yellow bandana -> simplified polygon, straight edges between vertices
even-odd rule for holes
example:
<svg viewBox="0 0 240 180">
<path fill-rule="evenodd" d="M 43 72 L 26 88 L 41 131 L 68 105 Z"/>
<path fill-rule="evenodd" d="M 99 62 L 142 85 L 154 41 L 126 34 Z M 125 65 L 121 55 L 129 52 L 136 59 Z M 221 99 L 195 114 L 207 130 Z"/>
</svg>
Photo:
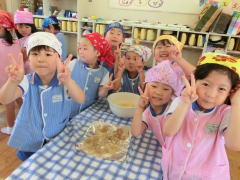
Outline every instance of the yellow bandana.
<svg viewBox="0 0 240 180">
<path fill-rule="evenodd" d="M 230 56 L 225 54 L 211 53 L 207 53 L 201 57 L 198 62 L 198 65 L 206 64 L 208 63 L 212 63 L 222 65 L 227 67 L 231 69 L 239 75 L 240 75 L 240 59 L 236 57 Z"/>
<path fill-rule="evenodd" d="M 167 39 L 168 40 L 174 44 L 177 48 L 177 49 L 181 51 L 184 45 L 175 38 L 174 36 L 170 35 L 162 35 L 158 37 L 154 42 L 153 46 L 153 50 L 154 50 L 156 46 L 159 41 Z"/>
</svg>

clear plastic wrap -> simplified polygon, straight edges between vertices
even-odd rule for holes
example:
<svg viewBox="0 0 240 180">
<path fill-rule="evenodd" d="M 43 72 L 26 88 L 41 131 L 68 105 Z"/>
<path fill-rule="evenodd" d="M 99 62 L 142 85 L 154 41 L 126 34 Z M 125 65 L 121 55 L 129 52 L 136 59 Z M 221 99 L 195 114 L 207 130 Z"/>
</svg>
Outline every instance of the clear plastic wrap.
<svg viewBox="0 0 240 180">
<path fill-rule="evenodd" d="M 82 141 L 76 144 L 76 149 L 81 151 L 85 153 L 96 157 L 99 158 L 110 160 L 123 161 L 126 159 L 127 152 L 131 137 L 130 129 L 128 126 L 122 125 L 116 125 L 105 123 L 101 121 L 93 121 L 95 122 L 91 123 L 85 135 L 84 136 Z"/>
</svg>

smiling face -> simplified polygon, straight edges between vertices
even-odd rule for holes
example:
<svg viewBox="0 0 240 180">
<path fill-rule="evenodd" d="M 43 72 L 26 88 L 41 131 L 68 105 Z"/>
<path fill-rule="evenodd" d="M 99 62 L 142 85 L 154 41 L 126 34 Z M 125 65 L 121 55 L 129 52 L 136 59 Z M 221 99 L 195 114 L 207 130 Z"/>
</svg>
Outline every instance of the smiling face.
<svg viewBox="0 0 240 180">
<path fill-rule="evenodd" d="M 142 63 L 142 59 L 137 53 L 130 51 L 126 53 L 125 62 L 126 69 L 130 72 L 137 72 L 137 68 L 138 64 Z"/>
<path fill-rule="evenodd" d="M 113 28 L 111 29 L 106 33 L 105 38 L 112 47 L 119 47 L 119 46 L 124 40 L 122 30 L 118 28 Z"/>
<path fill-rule="evenodd" d="M 154 50 L 154 56 L 156 63 L 158 63 L 164 60 L 166 60 L 170 59 L 169 56 L 172 49 L 174 45 L 175 46 L 174 44 L 167 40 L 162 40 L 158 42 Z"/>
<path fill-rule="evenodd" d="M 28 36 L 30 35 L 32 30 L 31 26 L 24 24 L 16 24 L 16 29 L 18 30 L 19 34 L 21 34 L 23 37 Z"/>
<path fill-rule="evenodd" d="M 211 71 L 208 76 L 203 79 L 199 80 L 196 81 L 196 85 L 197 93 L 198 97 L 197 102 L 201 109 L 204 110 L 210 109 L 217 106 L 224 104 L 228 96 L 229 96 L 232 84 L 226 73 L 227 72 L 217 71 Z"/>
<path fill-rule="evenodd" d="M 149 92 L 149 100 L 151 104 L 154 109 L 158 109 L 162 107 L 165 104 L 169 103 L 173 94 L 173 89 L 169 86 L 165 84 L 158 82 L 152 82 L 148 84 L 150 85 Z"/>
<path fill-rule="evenodd" d="M 34 48 L 29 52 L 29 60 L 30 66 L 33 71 L 37 73 L 41 80 L 44 79 L 51 79 L 54 75 L 56 71 L 57 67 L 57 62 L 59 58 L 60 58 L 58 53 L 56 51 L 49 47 L 44 47 L 46 48 L 42 48 L 38 49 Z"/>
</svg>

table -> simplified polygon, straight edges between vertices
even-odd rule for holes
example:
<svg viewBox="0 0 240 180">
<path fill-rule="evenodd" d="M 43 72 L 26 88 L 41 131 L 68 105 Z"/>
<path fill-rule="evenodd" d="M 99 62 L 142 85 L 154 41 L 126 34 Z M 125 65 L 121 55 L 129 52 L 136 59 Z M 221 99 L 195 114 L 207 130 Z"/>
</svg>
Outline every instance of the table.
<svg viewBox="0 0 240 180">
<path fill-rule="evenodd" d="M 125 179 L 162 179 L 161 165 L 160 164 L 162 154 L 161 152 L 161 148 L 153 134 L 148 130 L 140 137 L 132 137 L 130 143 L 126 160 L 124 162 L 112 161 L 100 159 L 94 157 L 75 150 L 75 144 L 82 139 L 90 123 L 96 120 L 102 120 L 109 123 L 118 124 L 130 125 L 131 119 L 120 118 L 114 115 L 110 110 L 106 101 L 107 100 L 100 100 L 82 112 L 71 120 L 63 131 L 57 136 L 18 167 L 7 179 L 82 179 L 112 179 L 116 180 Z"/>
</svg>

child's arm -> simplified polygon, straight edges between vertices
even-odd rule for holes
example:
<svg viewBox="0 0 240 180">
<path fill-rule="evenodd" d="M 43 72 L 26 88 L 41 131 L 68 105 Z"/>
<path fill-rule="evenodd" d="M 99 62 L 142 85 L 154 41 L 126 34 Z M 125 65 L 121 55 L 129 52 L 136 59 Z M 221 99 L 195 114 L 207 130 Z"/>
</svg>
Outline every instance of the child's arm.
<svg viewBox="0 0 240 180">
<path fill-rule="evenodd" d="M 181 100 L 177 107 L 173 113 L 174 114 L 169 115 L 165 121 L 163 127 L 163 134 L 167 136 L 173 136 L 178 132 L 182 125 L 189 107 L 191 104 L 193 102 L 198 98 L 196 94 L 195 80 L 193 75 L 191 73 L 191 86 L 185 76 L 183 79 L 185 83 L 186 87 L 182 92 L 181 96 Z"/>
<path fill-rule="evenodd" d="M 60 57 L 58 60 L 58 78 L 60 83 L 61 83 L 67 88 L 69 96 L 75 101 L 80 104 L 84 103 L 85 99 L 85 96 L 83 91 L 82 90 L 75 82 L 71 77 L 71 73 L 68 67 L 67 66 L 69 63 L 72 57 L 72 55 L 69 55 L 67 59 L 66 59 L 64 63 L 61 62 Z"/>
<path fill-rule="evenodd" d="M 183 70 L 186 76 L 188 76 L 195 70 L 195 66 L 194 66 L 185 59 L 182 56 L 182 52 L 175 47 L 177 46 L 173 46 L 171 51 L 170 58 L 171 56 L 171 60 L 172 60 L 178 63 L 178 64 Z"/>
<path fill-rule="evenodd" d="M 116 91 L 117 91 L 121 89 L 122 83 L 121 81 L 123 73 L 125 69 L 124 59 L 120 59 L 117 66 L 117 72 L 115 74 L 115 78 L 116 82 L 115 80 L 113 87 L 114 85 L 113 90 Z"/>
<path fill-rule="evenodd" d="M 9 60 L 11 63 L 6 69 L 8 76 L 9 77 L 7 81 L 0 90 L 0 102 L 3 104 L 8 104 L 12 102 L 19 97 L 21 97 L 22 93 L 21 89 L 18 86 L 18 84 L 22 81 L 24 74 L 24 70 L 23 57 L 21 53 L 20 52 L 18 62 L 16 62 L 16 61 L 12 55 L 9 55 Z"/>
<path fill-rule="evenodd" d="M 112 80 L 113 74 L 111 74 L 111 75 L 108 82 L 101 86 L 100 86 L 98 91 L 98 95 L 100 98 L 108 96 L 107 95 L 109 90 L 112 90 L 114 87 L 114 83 L 119 79 Z M 107 75 L 109 78 L 108 74 Z"/>
<path fill-rule="evenodd" d="M 228 124 L 227 129 L 224 134 L 225 142 L 226 146 L 230 149 L 236 151 L 240 151 L 240 113 L 239 109 L 240 105 L 240 84 L 237 88 L 236 93 L 235 91 L 231 98 L 231 112 L 230 119 Z"/>
<path fill-rule="evenodd" d="M 132 121 L 131 128 L 131 132 L 133 136 L 139 136 L 147 129 L 146 125 L 142 120 L 143 113 L 145 109 L 149 102 L 148 92 L 148 88 L 149 88 L 148 84 L 147 84 L 144 92 L 144 94 L 140 87 L 139 90 L 141 96 L 137 107 Z"/>
</svg>

